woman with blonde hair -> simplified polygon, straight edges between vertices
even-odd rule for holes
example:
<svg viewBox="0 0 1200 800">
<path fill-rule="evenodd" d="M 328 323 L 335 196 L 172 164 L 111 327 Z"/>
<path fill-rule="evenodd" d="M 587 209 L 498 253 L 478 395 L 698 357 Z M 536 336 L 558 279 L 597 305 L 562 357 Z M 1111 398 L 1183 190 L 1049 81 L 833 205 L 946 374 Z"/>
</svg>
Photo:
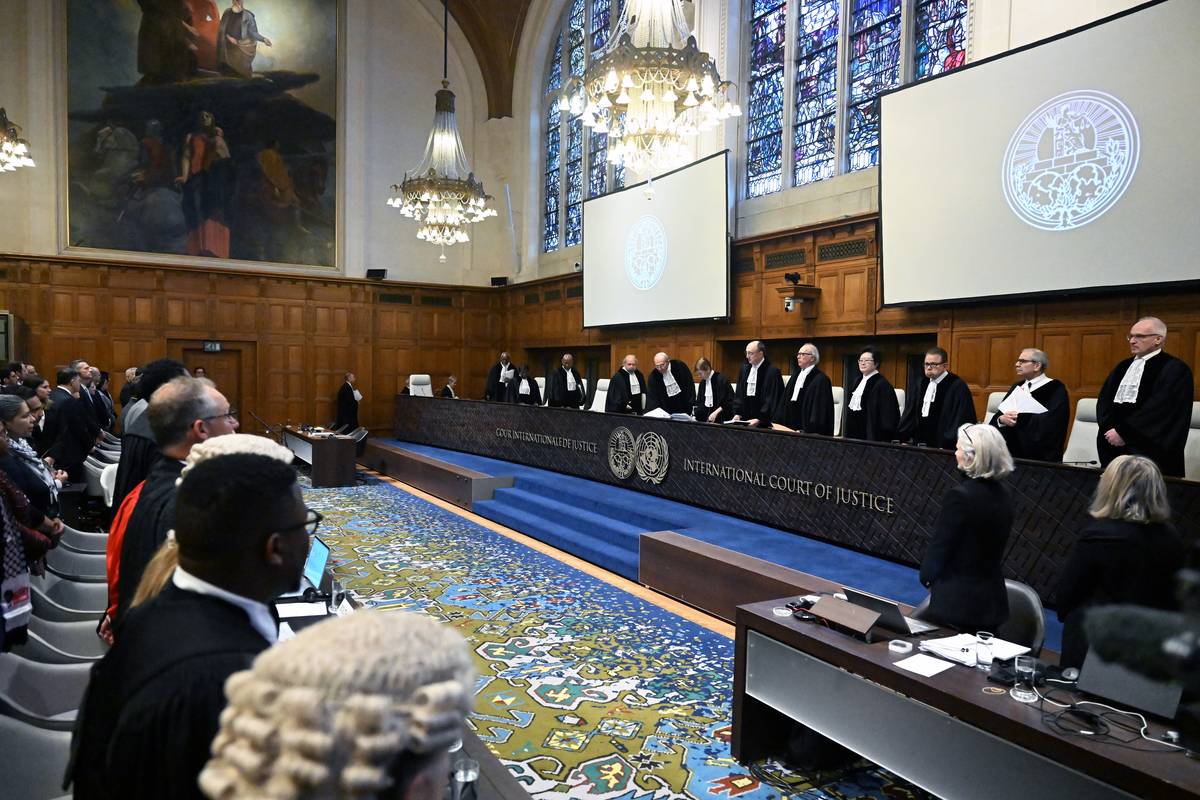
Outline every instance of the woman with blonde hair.
<svg viewBox="0 0 1200 800">
<path fill-rule="evenodd" d="M 922 618 L 964 631 L 996 630 L 1008 617 L 1009 611 L 1002 567 L 1004 551 L 1013 521 L 1011 491 L 1004 480 L 1013 470 L 1013 461 L 1000 432 L 986 425 L 968 424 L 959 428 L 955 455 L 958 468 L 968 478 L 951 488 L 946 494 L 920 569 L 920 581 L 930 590 L 929 607 L 921 612 Z"/>
<path fill-rule="evenodd" d="M 1142 456 L 1122 455 L 1115 458 L 1102 473 L 1089 512 L 1093 520 L 1083 528 L 1068 555 L 1056 590 L 1057 615 L 1064 623 L 1061 665 L 1080 667 L 1089 648 L 1083 624 L 1089 607 L 1107 604 L 1132 604 L 1167 610 L 1176 608 L 1173 575 L 1184 565 L 1185 545 L 1169 521 L 1171 513 L 1160 468 L 1151 460 Z"/>
<path fill-rule="evenodd" d="M 440 800 L 449 772 L 448 747 L 461 736 L 462 721 L 472 705 L 474 673 L 465 642 L 455 631 L 418 612 L 364 610 L 316 624 L 257 656 L 251 669 L 233 674 L 224 685 L 228 700 L 208 763 L 198 778 L 203 793 L 212 800 L 350 798 L 404 798 L 408 800 Z"/>
</svg>

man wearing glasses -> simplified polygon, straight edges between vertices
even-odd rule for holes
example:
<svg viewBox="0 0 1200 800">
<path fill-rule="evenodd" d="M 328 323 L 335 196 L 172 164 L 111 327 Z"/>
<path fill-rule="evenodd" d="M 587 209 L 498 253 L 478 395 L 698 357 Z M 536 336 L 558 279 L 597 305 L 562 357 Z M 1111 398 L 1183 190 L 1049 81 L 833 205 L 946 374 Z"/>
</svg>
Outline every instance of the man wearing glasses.
<svg viewBox="0 0 1200 800">
<path fill-rule="evenodd" d="M 989 423 L 1000 431 L 1013 457 L 1056 462 L 1061 461 L 1069 420 L 1069 395 L 1063 383 L 1047 376 L 1048 358 L 1045 352 L 1034 348 L 1022 349 L 1015 365 L 1018 380 L 1010 388 L 1000 403 L 998 412 Z M 1046 410 L 1034 413 L 1028 409 L 1037 407 L 1027 402 L 1026 397 L 1033 400 Z"/>
<path fill-rule="evenodd" d="M 900 442 L 954 450 L 961 425 L 977 422 L 973 399 L 966 382 L 950 371 L 947 352 L 938 346 L 925 351 L 923 366 L 924 374 L 916 393 L 910 395 L 907 408 L 901 418 L 898 431 Z"/>
<path fill-rule="evenodd" d="M 1161 351 L 1168 333 L 1164 321 L 1154 317 L 1143 317 L 1132 326 L 1127 338 L 1132 356 L 1116 365 L 1105 381 L 1097 400 L 1097 418 L 1099 426 L 1097 448 L 1102 468 L 1120 454 L 1145 455 L 1157 464 L 1165 476 L 1184 476 L 1184 451 L 1189 428 L 1194 388 L 1192 372 L 1185 362 Z"/>
<path fill-rule="evenodd" d="M 808 342 L 799 347 L 796 358 L 797 368 L 790 377 L 783 394 L 784 402 L 781 424 L 793 430 L 808 433 L 832 436 L 834 427 L 834 413 L 831 381 L 819 367 L 819 350 L 815 344 Z"/>
</svg>

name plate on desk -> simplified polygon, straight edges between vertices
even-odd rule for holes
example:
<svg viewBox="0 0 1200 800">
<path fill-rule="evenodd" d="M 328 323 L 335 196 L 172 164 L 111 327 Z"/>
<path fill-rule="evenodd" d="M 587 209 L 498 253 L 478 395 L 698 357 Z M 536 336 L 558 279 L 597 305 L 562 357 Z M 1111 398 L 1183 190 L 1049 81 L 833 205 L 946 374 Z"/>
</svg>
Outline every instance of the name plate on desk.
<svg viewBox="0 0 1200 800">
<path fill-rule="evenodd" d="M 877 612 L 830 596 L 823 596 L 809 609 L 810 613 L 824 620 L 836 628 L 856 635 L 870 641 L 870 633 L 881 615 Z"/>
</svg>

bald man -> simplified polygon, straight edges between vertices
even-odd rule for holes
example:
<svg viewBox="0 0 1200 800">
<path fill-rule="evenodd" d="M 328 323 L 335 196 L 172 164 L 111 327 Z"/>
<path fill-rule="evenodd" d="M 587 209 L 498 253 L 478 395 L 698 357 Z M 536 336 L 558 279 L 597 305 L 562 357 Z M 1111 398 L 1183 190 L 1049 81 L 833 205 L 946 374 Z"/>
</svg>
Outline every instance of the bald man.
<svg viewBox="0 0 1200 800">
<path fill-rule="evenodd" d="M 770 428 L 777 408 L 783 395 L 784 387 L 780 370 L 767 360 L 765 345 L 760 341 L 756 340 L 748 343 L 745 350 L 746 361 L 741 368 L 734 398 L 734 421 L 743 421 L 753 427 Z"/>
<path fill-rule="evenodd" d="M 622 367 L 611 377 L 605 401 L 605 411 L 612 413 L 639 414 L 643 413 L 647 388 L 645 378 L 638 368 L 638 360 L 634 354 L 627 354 L 624 359 Z"/>
<path fill-rule="evenodd" d="M 1167 335 L 1167 325 L 1157 317 L 1143 317 L 1132 326 L 1127 337 L 1131 356 L 1116 365 L 1104 383 L 1098 398 L 1096 407 L 1098 424 L 1097 448 L 1102 467 L 1121 454 L 1143 455 L 1155 461 L 1165 476 L 1184 477 L 1184 451 L 1189 428 L 1194 391 L 1193 375 L 1187 363 L 1162 351 Z"/>
<path fill-rule="evenodd" d="M 690 416 L 694 413 L 695 399 L 695 388 L 691 371 L 684 362 L 670 358 L 666 352 L 659 352 L 654 357 L 654 369 L 649 377 L 647 389 L 647 412 L 658 407 L 671 414 L 686 414 Z"/>
<path fill-rule="evenodd" d="M 581 377 L 574 366 L 573 354 L 567 353 L 562 356 L 560 368 L 553 371 L 547 378 L 547 392 L 548 406 L 552 407 L 580 409 L 584 404 L 586 397 Z"/>
</svg>

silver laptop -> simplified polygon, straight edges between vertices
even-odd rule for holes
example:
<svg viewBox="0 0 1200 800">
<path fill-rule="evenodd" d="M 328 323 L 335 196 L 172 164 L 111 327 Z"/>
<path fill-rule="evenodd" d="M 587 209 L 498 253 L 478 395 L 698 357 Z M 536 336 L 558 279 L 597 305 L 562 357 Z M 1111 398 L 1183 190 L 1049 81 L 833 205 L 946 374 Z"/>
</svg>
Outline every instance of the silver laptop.
<svg viewBox="0 0 1200 800">
<path fill-rule="evenodd" d="M 849 602 L 876 612 L 880 614 L 877 624 L 882 627 L 899 633 L 918 634 L 936 630 L 939 626 L 904 616 L 896 602 L 878 596 L 848 587 L 842 588 Z"/>
</svg>

